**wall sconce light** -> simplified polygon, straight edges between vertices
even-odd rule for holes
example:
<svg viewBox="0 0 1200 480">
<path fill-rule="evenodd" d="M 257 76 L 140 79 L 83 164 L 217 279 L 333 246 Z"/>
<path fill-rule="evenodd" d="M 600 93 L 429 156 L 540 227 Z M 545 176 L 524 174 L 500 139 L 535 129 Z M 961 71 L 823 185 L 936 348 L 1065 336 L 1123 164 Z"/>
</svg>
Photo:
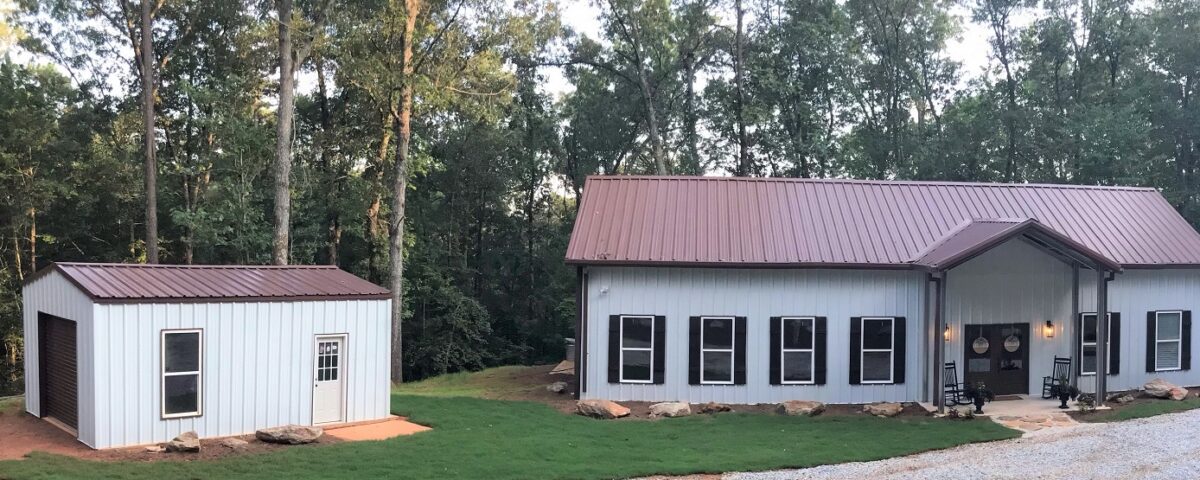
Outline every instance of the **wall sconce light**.
<svg viewBox="0 0 1200 480">
<path fill-rule="evenodd" d="M 943 334 L 944 340 L 946 342 L 950 341 L 951 335 L 951 329 L 948 323 L 947 325 L 946 323 Z"/>
<path fill-rule="evenodd" d="M 1053 338 L 1055 334 L 1055 328 L 1051 320 L 1046 320 L 1044 328 L 1044 336 L 1047 338 Z"/>
</svg>

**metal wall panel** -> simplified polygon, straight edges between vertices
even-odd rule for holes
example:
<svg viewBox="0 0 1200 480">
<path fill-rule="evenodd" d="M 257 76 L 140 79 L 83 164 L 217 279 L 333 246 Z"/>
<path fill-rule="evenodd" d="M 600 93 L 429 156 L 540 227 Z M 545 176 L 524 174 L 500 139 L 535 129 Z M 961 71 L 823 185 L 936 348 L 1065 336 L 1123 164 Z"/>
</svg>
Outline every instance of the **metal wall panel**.
<svg viewBox="0 0 1200 480">
<path fill-rule="evenodd" d="M 92 344 L 86 340 L 92 337 L 93 314 L 91 301 L 58 272 L 53 272 L 33 281 L 23 288 L 23 316 L 25 355 L 24 362 L 26 411 L 40 417 L 39 366 L 40 353 L 38 349 L 38 311 L 76 322 L 76 332 L 78 384 L 78 439 L 91 446 L 95 436 L 94 409 L 95 381 Z"/>
<path fill-rule="evenodd" d="M 834 403 L 858 403 L 920 400 L 923 390 L 922 352 L 927 342 L 921 341 L 924 273 L 909 271 L 850 270 L 772 270 L 628 267 L 588 267 L 587 391 L 583 398 L 606 398 L 611 400 L 717 402 L 747 404 L 803 399 Z M 748 384 L 737 386 L 693 386 L 688 384 L 688 317 L 696 315 L 740 315 L 748 318 L 746 370 Z M 822 386 L 769 385 L 769 317 L 783 315 L 815 315 L 828 317 L 828 353 L 827 384 Z M 659 385 L 611 384 L 607 382 L 608 317 L 612 314 L 653 314 L 666 316 L 667 326 L 665 384 Z M 899 385 L 848 385 L 849 325 L 852 316 L 907 316 L 907 382 Z"/>
</svg>

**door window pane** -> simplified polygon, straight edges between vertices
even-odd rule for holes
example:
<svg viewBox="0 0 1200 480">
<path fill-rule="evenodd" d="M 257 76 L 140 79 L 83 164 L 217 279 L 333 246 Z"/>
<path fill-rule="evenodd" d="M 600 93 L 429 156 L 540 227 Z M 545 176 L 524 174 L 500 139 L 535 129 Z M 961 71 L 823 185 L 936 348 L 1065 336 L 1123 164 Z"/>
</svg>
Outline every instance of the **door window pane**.
<svg viewBox="0 0 1200 480">
<path fill-rule="evenodd" d="M 783 352 L 783 382 L 809 382 L 813 381 L 813 352 Z"/>
<path fill-rule="evenodd" d="M 891 381 L 892 357 L 892 352 L 889 351 L 885 352 L 863 352 L 862 361 L 862 381 L 866 382 L 879 381 L 884 382 Z"/>
<path fill-rule="evenodd" d="M 733 382 L 732 362 L 733 354 L 730 352 L 717 352 L 707 351 L 703 353 L 703 381 L 708 382 Z"/>
</svg>

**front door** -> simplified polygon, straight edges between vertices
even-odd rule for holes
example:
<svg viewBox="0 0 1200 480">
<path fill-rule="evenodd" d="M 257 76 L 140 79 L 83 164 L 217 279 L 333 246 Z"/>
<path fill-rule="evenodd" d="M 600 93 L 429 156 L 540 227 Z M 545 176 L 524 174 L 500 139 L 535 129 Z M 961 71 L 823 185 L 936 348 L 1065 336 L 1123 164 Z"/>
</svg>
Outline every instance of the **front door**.
<svg viewBox="0 0 1200 480">
<path fill-rule="evenodd" d="M 968 324 L 964 326 L 964 361 L 965 367 L 964 382 L 968 384 L 982 382 L 998 395 L 1028 393 L 1029 323 L 1012 323 L 1010 324 Z"/>
<path fill-rule="evenodd" d="M 313 424 L 335 423 L 344 421 L 344 378 L 345 336 L 321 336 L 316 339 L 313 397 Z"/>
</svg>

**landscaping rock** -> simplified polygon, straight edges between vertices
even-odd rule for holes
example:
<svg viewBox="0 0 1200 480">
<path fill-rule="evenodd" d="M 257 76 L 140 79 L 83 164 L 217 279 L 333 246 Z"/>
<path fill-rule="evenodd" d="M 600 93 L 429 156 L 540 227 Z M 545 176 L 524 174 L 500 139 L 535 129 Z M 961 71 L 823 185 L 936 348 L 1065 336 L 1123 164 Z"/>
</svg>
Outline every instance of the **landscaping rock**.
<svg viewBox="0 0 1200 480">
<path fill-rule="evenodd" d="M 1110 396 L 1107 401 L 1119 404 L 1124 404 L 1132 402 L 1136 399 L 1133 396 L 1127 393 L 1118 393 Z"/>
<path fill-rule="evenodd" d="M 699 407 L 699 412 L 703 414 L 712 414 L 724 412 L 732 412 L 733 408 L 729 405 L 715 402 L 709 402 Z"/>
<path fill-rule="evenodd" d="M 257 430 L 255 434 L 256 438 L 264 442 L 282 444 L 290 444 L 292 445 L 314 443 L 323 433 L 323 429 L 316 427 L 294 425 L 288 425 L 286 426 L 268 428 Z"/>
<path fill-rule="evenodd" d="M 568 383 L 561 381 L 557 381 L 546 386 L 546 389 L 551 392 L 559 394 L 562 394 L 566 392 L 568 388 Z"/>
<path fill-rule="evenodd" d="M 1175 400 L 1182 400 L 1186 397 L 1188 393 L 1187 389 L 1178 386 L 1159 378 L 1155 378 L 1142 387 L 1148 395 L 1158 398 L 1169 398 Z"/>
<path fill-rule="evenodd" d="M 189 431 L 181 434 L 166 444 L 166 451 L 173 452 L 199 452 L 201 448 L 199 438 L 195 432 Z"/>
<path fill-rule="evenodd" d="M 692 414 L 690 404 L 685 402 L 664 402 L 651 405 L 649 408 L 650 417 L 667 417 L 669 418 L 687 416 Z"/>
<path fill-rule="evenodd" d="M 815 416 L 820 414 L 824 411 L 825 407 L 823 403 L 815 401 L 792 400 L 781 403 L 777 406 L 776 411 L 779 414 L 791 416 Z"/>
<path fill-rule="evenodd" d="M 577 413 L 581 415 L 602 419 L 613 419 L 628 416 L 630 413 L 630 409 L 614 402 L 606 400 L 591 399 L 587 400 L 581 400 L 577 402 Z"/>
<path fill-rule="evenodd" d="M 219 443 L 223 446 L 232 449 L 236 450 L 245 448 L 249 445 L 247 441 L 238 438 L 230 437 L 228 438 L 220 439 Z"/>
<path fill-rule="evenodd" d="M 876 403 L 864 405 L 863 412 L 876 416 L 883 417 L 893 417 L 899 414 L 903 410 L 903 406 L 899 403 L 888 403 Z"/>
</svg>

